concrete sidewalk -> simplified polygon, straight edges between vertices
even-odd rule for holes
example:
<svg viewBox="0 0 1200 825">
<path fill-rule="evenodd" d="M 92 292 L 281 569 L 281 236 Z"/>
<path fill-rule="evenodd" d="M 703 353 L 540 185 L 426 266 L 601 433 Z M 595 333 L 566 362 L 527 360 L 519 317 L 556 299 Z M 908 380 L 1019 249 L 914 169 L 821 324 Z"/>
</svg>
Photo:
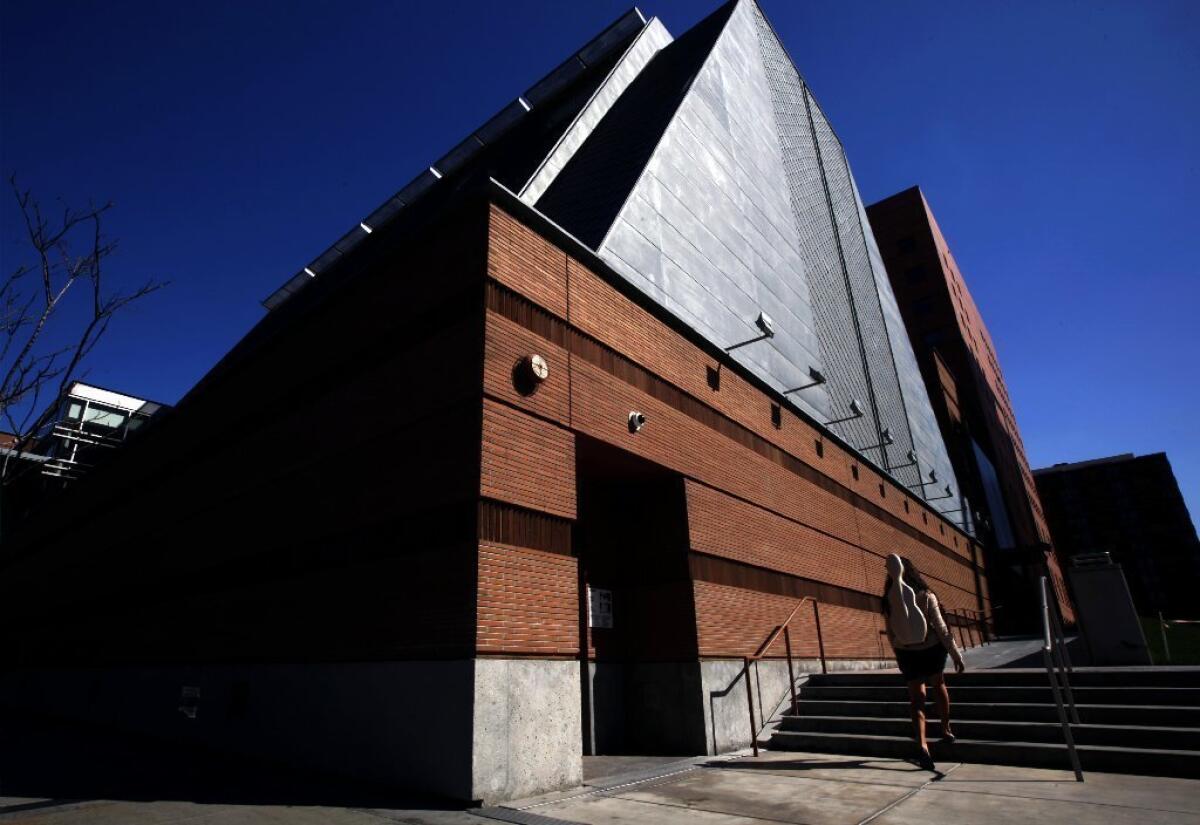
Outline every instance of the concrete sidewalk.
<svg viewBox="0 0 1200 825">
<path fill-rule="evenodd" d="M 902 761 L 773 751 L 757 757 L 709 759 L 663 764 L 664 776 L 645 778 L 648 772 L 599 778 L 589 787 L 498 808 L 471 811 L 250 804 L 201 804 L 177 801 L 65 801 L 0 798 L 0 821 L 60 825 L 103 823 L 171 825 L 264 825 L 268 823 L 330 823 L 334 825 L 380 825 L 391 822 L 437 825 L 481 825 L 503 821 L 532 825 L 646 823 L 701 825 L 749 825 L 771 823 L 798 825 L 895 825 L 902 822 L 923 825 L 1030 823 L 1045 825 L 1200 823 L 1200 781 L 1093 773 L 1083 785 L 1074 782 L 1070 772 L 946 763 L 940 777 Z"/>
</svg>

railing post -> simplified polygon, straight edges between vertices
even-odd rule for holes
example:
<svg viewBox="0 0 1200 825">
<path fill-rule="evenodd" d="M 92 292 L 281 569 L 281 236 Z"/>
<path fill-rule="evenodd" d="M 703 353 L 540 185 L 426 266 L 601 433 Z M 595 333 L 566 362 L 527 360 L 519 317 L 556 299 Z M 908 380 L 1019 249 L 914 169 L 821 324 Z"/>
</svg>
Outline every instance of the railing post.
<svg viewBox="0 0 1200 825">
<path fill-rule="evenodd" d="M 1167 629 L 1167 623 L 1163 616 L 1162 611 L 1158 611 L 1158 615 L 1160 627 L 1160 632 L 1163 644 L 1165 661 L 1167 665 L 1171 665 L 1171 655 L 1166 631 Z"/>
<path fill-rule="evenodd" d="M 757 742 L 757 731 L 755 721 L 753 699 L 750 675 L 750 661 L 749 657 L 744 657 L 744 670 L 750 725 L 751 741 L 754 757 L 759 756 L 759 750 Z"/>
<path fill-rule="evenodd" d="M 827 666 L 819 613 L 819 604 L 814 598 L 813 606 L 819 653 L 821 668 L 823 674 L 827 673 Z"/>
<path fill-rule="evenodd" d="M 796 714 L 797 703 L 796 688 L 789 628 L 784 626 L 784 636 L 790 687 L 791 703 L 791 715 Z"/>
<path fill-rule="evenodd" d="M 1040 580 L 1040 592 L 1043 623 L 1043 658 L 1063 733 L 1076 779 L 1079 783 L 1084 781 L 1080 763 L 1076 749 L 1073 735 L 1064 705 L 1055 671 L 1055 663 L 1052 656 L 1053 644 L 1051 633 L 1051 611 L 1047 591 L 1047 580 L 1044 575 Z M 1064 673 L 1064 684 L 1068 684 Z M 1073 700 L 1071 708 L 1074 712 Z M 1070 697 L 1069 687 L 1066 688 Z"/>
</svg>

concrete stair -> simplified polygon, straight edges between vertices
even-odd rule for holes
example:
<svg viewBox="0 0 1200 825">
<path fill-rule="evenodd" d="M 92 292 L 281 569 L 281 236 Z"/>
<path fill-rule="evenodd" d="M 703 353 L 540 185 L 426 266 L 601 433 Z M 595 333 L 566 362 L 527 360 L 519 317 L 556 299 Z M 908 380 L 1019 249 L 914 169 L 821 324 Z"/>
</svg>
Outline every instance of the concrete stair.
<svg viewBox="0 0 1200 825">
<path fill-rule="evenodd" d="M 1077 668 L 1071 681 L 1081 724 L 1072 726 L 1084 770 L 1166 776 L 1200 777 L 1200 668 Z M 1034 767 L 1069 768 L 1070 763 L 1046 673 L 1041 669 L 994 669 L 948 675 L 956 742 L 944 744 L 932 702 L 926 708 L 931 751 L 936 761 L 1006 764 Z M 768 744 L 773 749 L 908 758 L 915 754 L 906 690 L 898 673 L 867 672 L 810 676 L 798 690 L 798 708 L 782 717 Z"/>
</svg>

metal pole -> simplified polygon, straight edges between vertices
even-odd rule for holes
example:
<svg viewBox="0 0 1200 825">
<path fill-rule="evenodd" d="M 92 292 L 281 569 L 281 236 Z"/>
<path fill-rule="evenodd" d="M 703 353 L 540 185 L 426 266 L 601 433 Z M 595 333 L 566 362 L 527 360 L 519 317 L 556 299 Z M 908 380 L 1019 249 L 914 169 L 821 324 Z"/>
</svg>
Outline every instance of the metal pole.
<svg viewBox="0 0 1200 825">
<path fill-rule="evenodd" d="M 1054 628 L 1061 646 L 1061 657 L 1067 673 L 1073 673 L 1073 667 L 1070 658 L 1058 604 L 1056 596 L 1051 602 L 1051 616 Z"/>
<path fill-rule="evenodd" d="M 818 603 L 814 598 L 813 602 L 814 616 L 817 634 L 821 667 L 823 674 L 827 673 L 827 666 L 819 613 L 819 607 Z"/>
<path fill-rule="evenodd" d="M 789 628 L 785 626 L 784 631 L 784 636 L 789 678 L 789 682 L 792 704 L 792 716 L 796 713 L 797 704 L 796 687 L 796 682 L 794 673 L 792 653 Z"/>
<path fill-rule="evenodd" d="M 1077 782 L 1084 782 L 1082 771 L 1071 729 L 1062 700 L 1048 649 L 1043 649 L 1044 661 L 1056 704 L 1057 710 L 1075 777 Z"/>
<path fill-rule="evenodd" d="M 750 661 L 748 657 L 744 657 L 744 670 L 750 723 L 751 741 L 754 757 L 759 756 L 759 750 L 757 742 L 757 733 L 755 721 L 751 682 L 750 677 Z"/>
<path fill-rule="evenodd" d="M 1083 782 L 1084 780 L 1074 741 L 1060 692 L 1058 681 L 1055 675 L 1055 668 L 1051 653 L 1052 649 L 1050 612 L 1046 586 L 1046 576 L 1040 579 L 1040 594 L 1043 623 L 1043 658 L 1067 748 L 1077 782 Z"/>
<path fill-rule="evenodd" d="M 1158 614 L 1160 625 L 1160 631 L 1163 643 L 1165 655 L 1165 661 L 1167 665 L 1171 664 L 1171 656 L 1166 632 L 1167 628 L 1167 624 L 1164 619 L 1161 610 Z"/>
</svg>

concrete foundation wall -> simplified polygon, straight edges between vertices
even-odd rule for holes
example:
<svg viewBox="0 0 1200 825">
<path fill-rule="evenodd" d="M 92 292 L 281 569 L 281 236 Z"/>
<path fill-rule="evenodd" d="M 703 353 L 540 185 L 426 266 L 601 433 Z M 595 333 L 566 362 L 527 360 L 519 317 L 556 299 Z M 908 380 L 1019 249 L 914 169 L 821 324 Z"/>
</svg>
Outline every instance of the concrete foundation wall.
<svg viewBox="0 0 1200 825">
<path fill-rule="evenodd" d="M 576 661 L 521 659 L 479 659 L 474 662 L 474 721 L 471 770 L 471 797 L 486 804 L 577 786 L 582 783 L 582 735 L 580 705 L 580 664 Z M 465 704 L 456 711 L 465 718 Z"/>
<path fill-rule="evenodd" d="M 94 723 L 172 741 L 178 741 L 460 799 L 473 799 L 471 749 L 472 664 L 471 660 L 379 663 L 249 665 L 200 665 L 16 670 L 0 676 L 0 702 L 10 707 Z M 189 718 L 180 706 L 194 706 L 195 718 Z"/>
<path fill-rule="evenodd" d="M 705 706 L 704 722 L 707 753 L 714 755 L 751 746 L 750 712 L 747 703 L 745 678 L 742 674 L 742 660 L 705 660 L 700 663 L 702 689 Z M 770 659 L 751 664 L 750 676 L 756 733 L 773 717 L 790 695 L 787 661 Z M 894 662 L 887 660 L 832 660 L 827 663 L 829 672 L 854 671 L 894 667 Z M 793 671 L 798 679 L 803 673 L 821 673 L 821 661 L 814 659 L 799 659 L 793 661 Z"/>
</svg>

